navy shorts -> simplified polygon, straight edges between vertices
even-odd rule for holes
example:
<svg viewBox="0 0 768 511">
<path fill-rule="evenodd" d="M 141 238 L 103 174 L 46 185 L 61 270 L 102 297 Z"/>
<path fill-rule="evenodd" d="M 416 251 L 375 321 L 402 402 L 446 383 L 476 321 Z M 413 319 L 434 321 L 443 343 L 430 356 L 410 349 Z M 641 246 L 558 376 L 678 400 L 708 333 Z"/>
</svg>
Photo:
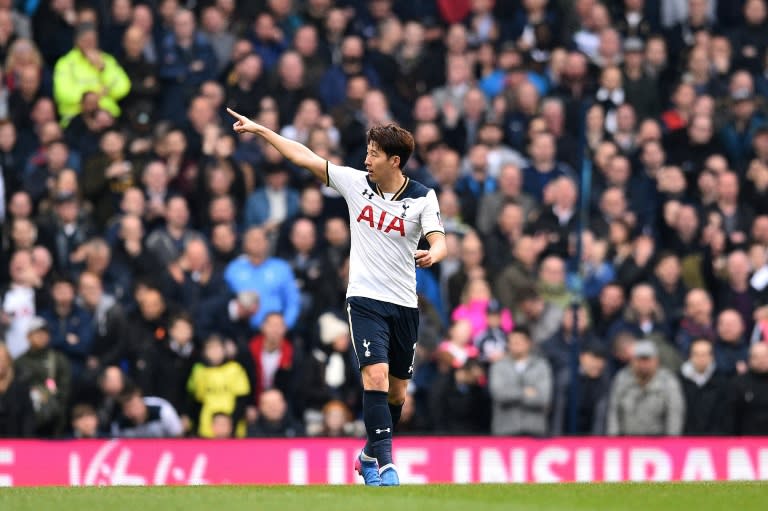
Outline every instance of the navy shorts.
<svg viewBox="0 0 768 511">
<path fill-rule="evenodd" d="M 389 374 L 400 379 L 408 379 L 412 378 L 419 319 L 418 308 L 412 308 L 363 297 L 348 297 L 347 302 L 347 310 L 353 344 L 360 368 L 381 362 L 389 364 Z"/>
</svg>

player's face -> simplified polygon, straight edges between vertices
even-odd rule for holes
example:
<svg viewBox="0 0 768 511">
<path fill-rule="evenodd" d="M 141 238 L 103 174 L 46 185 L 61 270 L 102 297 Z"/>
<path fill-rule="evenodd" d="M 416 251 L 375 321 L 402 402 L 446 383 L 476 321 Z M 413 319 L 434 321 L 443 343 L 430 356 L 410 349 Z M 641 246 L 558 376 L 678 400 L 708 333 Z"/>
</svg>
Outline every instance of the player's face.
<svg viewBox="0 0 768 511">
<path fill-rule="evenodd" d="M 367 154 L 364 163 L 370 179 L 374 182 L 378 182 L 387 176 L 397 168 L 395 157 L 389 157 L 381 150 L 377 144 L 369 143 L 367 150 Z"/>
</svg>

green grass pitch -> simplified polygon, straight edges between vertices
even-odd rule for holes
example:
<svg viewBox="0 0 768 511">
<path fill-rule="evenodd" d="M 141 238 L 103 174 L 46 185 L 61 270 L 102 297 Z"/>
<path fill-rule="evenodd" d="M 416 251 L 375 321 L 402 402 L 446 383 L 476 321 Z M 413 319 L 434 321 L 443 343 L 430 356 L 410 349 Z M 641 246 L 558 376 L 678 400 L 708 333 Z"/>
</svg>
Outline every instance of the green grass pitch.
<svg viewBox="0 0 768 511">
<path fill-rule="evenodd" d="M 603 510 L 673 511 L 703 511 L 710 510 L 747 511 L 768 509 L 768 483 L 659 483 L 532 485 L 446 485 L 404 486 L 397 488 L 368 488 L 360 486 L 314 486 L 308 487 L 274 486 L 164 487 L 0 488 L 0 510 L 6 511 L 128 511 L 247 511 L 273 510 L 282 511 L 367 510 L 418 511 L 455 511 L 493 510 L 518 511 L 595 511 Z"/>
</svg>

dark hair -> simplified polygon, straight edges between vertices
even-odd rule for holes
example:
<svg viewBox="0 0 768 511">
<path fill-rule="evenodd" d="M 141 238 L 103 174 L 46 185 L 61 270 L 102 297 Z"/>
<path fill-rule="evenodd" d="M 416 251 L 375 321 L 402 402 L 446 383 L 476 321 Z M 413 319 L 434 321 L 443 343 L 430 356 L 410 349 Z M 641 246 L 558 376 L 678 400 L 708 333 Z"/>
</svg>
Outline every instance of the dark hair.
<svg viewBox="0 0 768 511">
<path fill-rule="evenodd" d="M 135 397 L 143 397 L 141 389 L 137 386 L 133 384 L 126 384 L 125 388 L 120 393 L 118 397 L 118 402 L 123 405 Z"/>
<path fill-rule="evenodd" d="M 191 325 L 194 325 L 191 315 L 186 312 L 179 312 L 171 317 L 169 320 L 168 325 L 171 326 L 180 321 L 184 321 Z"/>
<path fill-rule="evenodd" d="M 598 342 L 594 341 L 588 341 L 582 348 L 580 352 L 582 354 L 590 354 L 596 357 L 603 359 L 607 359 L 608 355 L 606 348 Z"/>
<path fill-rule="evenodd" d="M 55 274 L 52 279 L 51 283 L 51 287 L 52 287 L 58 284 L 66 284 L 74 288 L 76 288 L 74 281 L 68 277 L 62 274 Z"/>
<path fill-rule="evenodd" d="M 530 330 L 525 326 L 521 325 L 519 326 L 515 326 L 508 336 L 510 336 L 514 334 L 519 334 L 525 336 L 528 341 L 528 342 L 532 342 L 532 338 Z"/>
<path fill-rule="evenodd" d="M 85 403 L 81 403 L 75 405 L 72 410 L 71 416 L 72 420 L 76 420 L 85 416 L 95 416 L 96 412 L 93 406 L 89 404 Z"/>
<path fill-rule="evenodd" d="M 669 258 L 674 258 L 680 261 L 680 258 L 677 253 L 672 251 L 666 250 L 658 254 L 655 258 L 655 266 L 657 267 L 663 261 Z"/>
<path fill-rule="evenodd" d="M 517 294 L 517 299 L 518 303 L 520 303 L 531 300 L 537 300 L 541 297 L 539 293 L 534 287 L 524 287 L 519 290 Z"/>
<path fill-rule="evenodd" d="M 388 157 L 397 156 L 400 158 L 399 167 L 402 170 L 413 152 L 415 144 L 413 137 L 410 132 L 394 124 L 387 124 L 389 125 L 376 126 L 368 130 L 367 135 L 367 144 L 375 143 Z"/>
<path fill-rule="evenodd" d="M 213 333 L 208 336 L 207 336 L 203 342 L 203 346 L 207 346 L 209 344 L 213 343 L 217 343 L 224 347 L 225 342 L 225 339 L 220 335 L 216 333 Z"/>
<path fill-rule="evenodd" d="M 224 417 L 229 419 L 232 420 L 232 415 L 228 413 L 220 411 L 219 411 L 212 413 L 211 419 L 213 420 L 220 417 Z"/>
<path fill-rule="evenodd" d="M 688 348 L 688 355 L 691 356 L 694 344 L 704 343 L 710 347 L 710 354 L 714 355 L 714 346 L 713 342 L 709 339 L 705 337 L 696 337 L 692 339 Z"/>
</svg>

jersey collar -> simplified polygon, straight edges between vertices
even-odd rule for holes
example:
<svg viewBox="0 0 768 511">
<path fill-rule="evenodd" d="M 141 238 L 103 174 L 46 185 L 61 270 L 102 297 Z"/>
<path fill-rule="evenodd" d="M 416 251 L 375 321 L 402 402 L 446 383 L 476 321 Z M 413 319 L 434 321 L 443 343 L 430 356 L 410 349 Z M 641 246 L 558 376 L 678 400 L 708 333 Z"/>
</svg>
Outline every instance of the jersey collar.
<svg viewBox="0 0 768 511">
<path fill-rule="evenodd" d="M 405 175 L 405 180 L 399 189 L 395 193 L 389 201 L 395 201 L 399 200 L 407 188 L 410 183 L 410 178 Z M 378 195 L 384 199 L 384 195 L 376 183 L 372 182 L 368 176 L 365 177 L 369 185 L 374 191 Z"/>
</svg>

